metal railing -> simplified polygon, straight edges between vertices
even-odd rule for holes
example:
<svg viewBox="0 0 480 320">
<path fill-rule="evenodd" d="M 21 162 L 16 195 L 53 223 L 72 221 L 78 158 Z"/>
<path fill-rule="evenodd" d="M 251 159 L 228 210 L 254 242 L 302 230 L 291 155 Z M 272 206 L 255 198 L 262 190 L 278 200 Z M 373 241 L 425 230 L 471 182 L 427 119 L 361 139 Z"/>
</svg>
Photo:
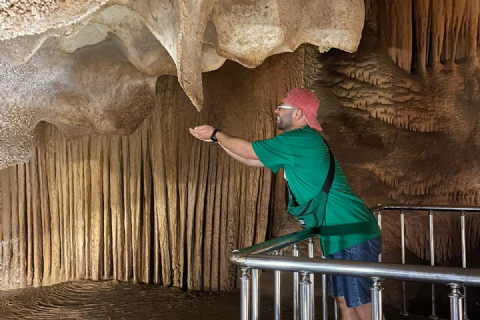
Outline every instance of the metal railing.
<svg viewBox="0 0 480 320">
<path fill-rule="evenodd" d="M 318 234 L 318 229 L 307 229 L 278 238 L 232 253 L 231 262 L 242 270 L 241 281 L 241 320 L 259 319 L 259 270 L 275 270 L 275 296 L 274 303 L 275 319 L 281 319 L 281 303 L 280 284 L 282 271 L 293 272 L 293 297 L 294 319 L 314 319 L 314 290 L 313 285 L 315 272 L 322 274 L 322 320 L 328 319 L 327 300 L 327 275 L 335 275 L 369 277 L 373 280 L 372 293 L 372 320 L 382 320 L 382 293 L 381 280 L 386 279 L 398 280 L 402 281 L 402 315 L 408 316 L 406 306 L 405 281 L 415 281 L 432 283 L 432 312 L 431 319 L 437 319 L 435 304 L 435 284 L 446 284 L 451 287 L 450 300 L 451 319 L 458 320 L 467 320 L 466 307 L 466 286 L 480 286 L 480 270 L 466 270 L 466 251 L 465 216 L 467 212 L 480 212 L 480 207 L 398 205 L 380 205 L 371 211 L 376 214 L 381 228 L 382 211 L 400 210 L 402 264 L 395 264 L 334 260 L 313 257 L 313 237 Z M 462 268 L 440 267 L 435 267 L 433 216 L 435 211 L 444 212 L 461 212 L 462 262 Z M 430 254 L 431 266 L 407 265 L 405 261 L 405 211 L 429 211 Z M 308 257 L 299 257 L 298 243 L 309 238 L 308 249 Z M 293 245 L 292 256 L 280 256 L 279 251 Z M 335 304 L 335 320 L 338 314 Z M 464 288 L 464 294 L 459 290 Z M 272 252 L 275 256 L 268 256 Z"/>
<path fill-rule="evenodd" d="M 467 268 L 466 231 L 466 217 L 467 213 L 476 213 L 480 212 L 480 207 L 464 206 L 449 206 L 427 205 L 379 205 L 371 210 L 376 216 L 381 229 L 382 214 L 384 211 L 389 212 L 393 211 L 400 213 L 401 241 L 401 246 L 402 264 L 406 264 L 405 249 L 405 212 L 414 211 L 424 211 L 429 213 L 429 240 L 430 264 L 433 268 L 435 266 L 434 217 L 435 213 L 444 213 L 448 212 L 452 213 L 456 213 L 460 215 L 461 229 L 460 238 L 461 236 L 461 246 L 462 268 Z M 431 312 L 430 319 L 435 320 L 439 318 L 436 313 L 435 288 L 435 283 L 431 283 Z M 402 308 L 401 315 L 408 316 L 406 305 L 406 291 L 405 280 L 402 283 Z M 463 310 L 463 319 L 468 320 L 467 309 L 467 288 L 465 285 L 463 288 L 464 301 Z M 381 255 L 378 260 L 381 261 Z"/>
</svg>

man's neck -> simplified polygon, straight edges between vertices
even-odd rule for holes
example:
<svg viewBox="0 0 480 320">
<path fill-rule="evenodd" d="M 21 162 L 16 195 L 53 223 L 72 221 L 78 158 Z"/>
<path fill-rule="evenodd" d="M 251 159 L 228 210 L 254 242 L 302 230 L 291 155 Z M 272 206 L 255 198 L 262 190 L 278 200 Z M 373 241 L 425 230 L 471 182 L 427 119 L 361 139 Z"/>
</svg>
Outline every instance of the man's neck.
<svg viewBox="0 0 480 320">
<path fill-rule="evenodd" d="M 303 123 L 301 124 L 293 125 L 291 130 L 295 130 L 304 128 L 308 126 L 308 124 L 303 124 Z"/>
<path fill-rule="evenodd" d="M 285 133 L 290 132 L 295 130 L 302 129 L 306 127 L 308 127 L 308 125 L 304 125 L 304 126 L 293 127 L 288 130 L 281 130 Z"/>
</svg>

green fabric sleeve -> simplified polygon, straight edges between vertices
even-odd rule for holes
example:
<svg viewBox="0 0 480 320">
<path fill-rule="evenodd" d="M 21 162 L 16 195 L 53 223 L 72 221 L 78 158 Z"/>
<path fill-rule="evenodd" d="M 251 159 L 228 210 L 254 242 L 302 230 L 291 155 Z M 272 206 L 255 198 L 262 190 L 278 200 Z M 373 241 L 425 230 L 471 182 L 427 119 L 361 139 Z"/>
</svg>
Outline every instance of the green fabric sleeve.
<svg viewBox="0 0 480 320">
<path fill-rule="evenodd" d="M 292 154 L 290 146 L 286 143 L 285 138 L 280 135 L 270 139 L 264 140 L 260 140 L 252 143 L 253 149 L 257 156 L 264 166 L 270 169 L 275 173 L 286 165 L 294 165 L 294 158 Z"/>
</svg>

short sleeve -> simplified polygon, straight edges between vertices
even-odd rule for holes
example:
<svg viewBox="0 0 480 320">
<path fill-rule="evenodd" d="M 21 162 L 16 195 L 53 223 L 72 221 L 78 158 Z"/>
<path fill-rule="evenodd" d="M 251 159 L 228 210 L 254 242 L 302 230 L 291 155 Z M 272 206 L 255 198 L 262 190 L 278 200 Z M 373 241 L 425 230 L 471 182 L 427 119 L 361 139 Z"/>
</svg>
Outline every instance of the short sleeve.
<svg viewBox="0 0 480 320">
<path fill-rule="evenodd" d="M 286 142 L 283 136 L 281 135 L 270 139 L 264 140 L 260 140 L 252 143 L 253 149 L 257 156 L 264 166 L 270 169 L 275 173 L 286 165 L 293 165 L 294 161 L 290 146 Z"/>
</svg>

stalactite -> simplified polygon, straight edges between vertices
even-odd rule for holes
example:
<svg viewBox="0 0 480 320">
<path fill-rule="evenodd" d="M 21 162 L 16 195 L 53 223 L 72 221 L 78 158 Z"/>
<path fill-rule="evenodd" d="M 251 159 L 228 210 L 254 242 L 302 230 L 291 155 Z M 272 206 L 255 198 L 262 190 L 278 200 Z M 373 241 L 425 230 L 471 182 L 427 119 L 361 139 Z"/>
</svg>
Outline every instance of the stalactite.
<svg viewBox="0 0 480 320">
<path fill-rule="evenodd" d="M 417 69 L 424 72 L 428 66 L 438 70 L 445 62 L 452 66 L 453 62 L 467 57 L 476 60 L 476 48 L 480 34 L 478 30 L 478 18 L 480 9 L 477 1 L 457 0 L 440 0 L 434 1 L 426 0 L 404 1 L 372 0 L 365 0 L 366 18 L 370 27 L 379 33 L 391 57 L 396 64 L 408 72 Z"/>
<path fill-rule="evenodd" d="M 417 53 L 414 56 L 417 67 L 422 71 L 426 71 L 427 59 L 427 54 L 429 46 L 429 27 L 428 29 L 429 21 L 429 6 L 430 0 L 420 0 L 416 1 L 413 1 L 413 7 L 415 27 L 415 33 Z"/>
<path fill-rule="evenodd" d="M 381 26 L 378 27 L 378 31 L 390 55 L 395 63 L 401 68 L 409 71 L 412 60 L 412 20 L 412 1 L 397 1 L 393 2 L 389 1 L 379 1 L 378 4 L 379 8 L 377 21 Z"/>
</svg>

